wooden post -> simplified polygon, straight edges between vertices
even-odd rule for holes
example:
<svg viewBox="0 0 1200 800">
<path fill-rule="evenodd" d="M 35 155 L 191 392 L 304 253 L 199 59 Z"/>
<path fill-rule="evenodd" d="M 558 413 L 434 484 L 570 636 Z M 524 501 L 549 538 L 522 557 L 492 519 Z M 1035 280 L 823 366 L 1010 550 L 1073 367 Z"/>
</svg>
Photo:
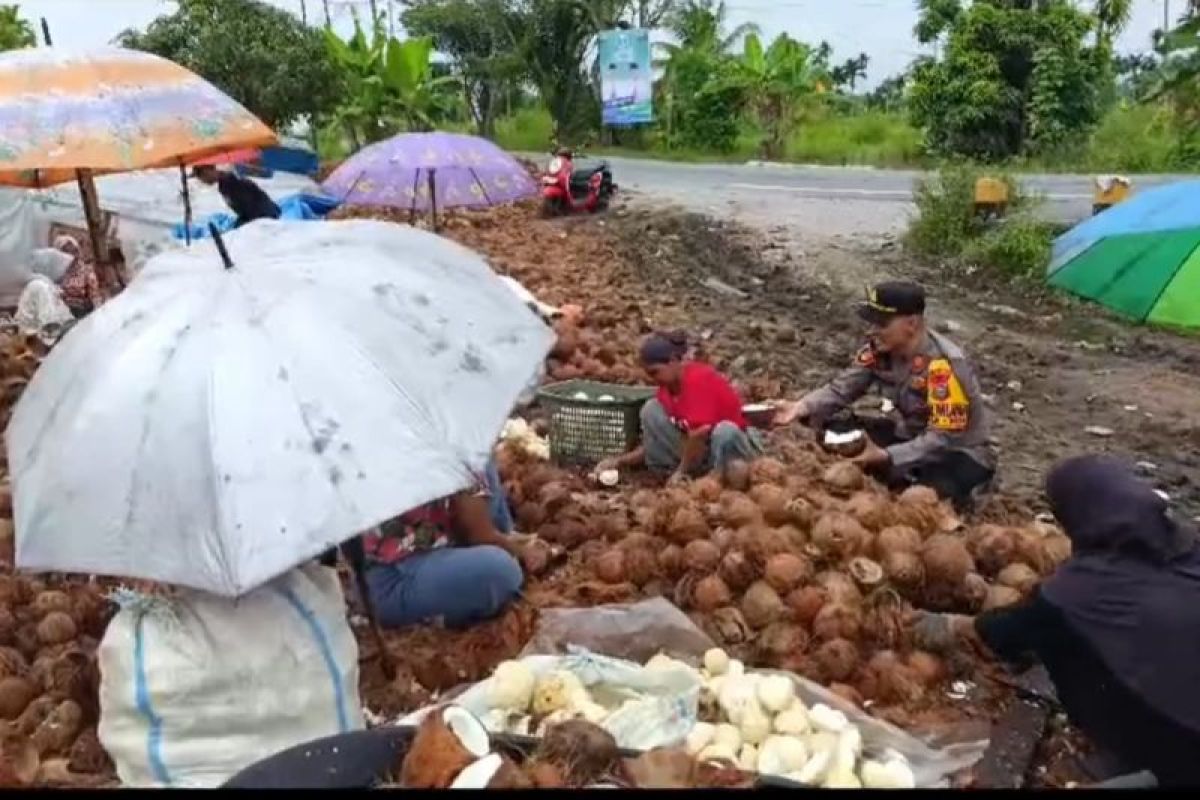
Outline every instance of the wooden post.
<svg viewBox="0 0 1200 800">
<path fill-rule="evenodd" d="M 180 173 L 185 214 L 185 244 L 190 247 L 191 239 L 192 210 L 186 165 L 180 162 Z"/>
<path fill-rule="evenodd" d="M 93 257 L 98 278 L 102 289 L 109 290 L 118 286 L 119 282 L 110 274 L 106 234 L 102 227 L 102 217 L 92 171 L 88 169 L 78 169 L 76 173 L 93 252 Z"/>
</svg>

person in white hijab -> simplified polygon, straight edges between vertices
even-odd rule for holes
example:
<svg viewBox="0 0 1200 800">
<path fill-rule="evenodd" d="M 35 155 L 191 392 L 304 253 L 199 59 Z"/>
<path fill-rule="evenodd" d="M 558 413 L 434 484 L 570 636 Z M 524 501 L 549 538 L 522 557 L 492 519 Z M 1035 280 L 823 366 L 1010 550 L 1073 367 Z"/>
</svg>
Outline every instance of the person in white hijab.
<svg viewBox="0 0 1200 800">
<path fill-rule="evenodd" d="M 74 260 L 73 256 L 56 248 L 44 248 L 32 252 L 30 263 L 32 276 L 23 289 L 18 302 L 14 320 L 23 334 L 39 334 L 49 325 L 64 326 L 74 321 L 75 317 L 64 301 L 59 284 Z"/>
</svg>

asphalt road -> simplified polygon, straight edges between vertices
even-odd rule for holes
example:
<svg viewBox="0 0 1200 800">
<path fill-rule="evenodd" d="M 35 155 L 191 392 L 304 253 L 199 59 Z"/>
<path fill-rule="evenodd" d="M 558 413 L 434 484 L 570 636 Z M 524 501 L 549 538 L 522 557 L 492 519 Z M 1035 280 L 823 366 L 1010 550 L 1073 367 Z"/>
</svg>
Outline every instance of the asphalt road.
<svg viewBox="0 0 1200 800">
<path fill-rule="evenodd" d="M 912 211 L 913 189 L 921 172 L 864 168 L 775 165 L 688 164 L 625 158 L 607 158 L 618 186 L 649 198 L 656 198 L 710 214 L 729 213 L 743 220 L 802 229 L 805 234 L 839 237 L 896 233 L 902 229 Z M 1091 213 L 1094 176 L 1083 175 L 1020 175 L 1024 188 L 1044 198 L 1043 214 L 1049 219 L 1069 224 L 1083 219 Z M 1131 176 L 1135 190 L 1196 176 Z M 585 166 L 596 159 L 583 159 L 579 166 Z"/>
</svg>

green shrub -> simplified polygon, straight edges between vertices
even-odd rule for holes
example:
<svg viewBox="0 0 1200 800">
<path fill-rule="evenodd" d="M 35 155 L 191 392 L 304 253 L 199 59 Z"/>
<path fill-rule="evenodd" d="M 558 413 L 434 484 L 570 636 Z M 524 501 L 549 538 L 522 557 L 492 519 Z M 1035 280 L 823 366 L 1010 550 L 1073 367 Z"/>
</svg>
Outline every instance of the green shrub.
<svg viewBox="0 0 1200 800">
<path fill-rule="evenodd" d="M 982 173 L 972 166 L 956 165 L 945 168 L 918 181 L 914 197 L 918 212 L 907 232 L 906 245 L 920 255 L 941 258 L 952 258 L 960 255 L 969 242 L 983 233 L 983 225 L 974 212 L 974 188 L 976 180 Z M 1010 192 L 1014 189 L 1010 181 Z"/>
<path fill-rule="evenodd" d="M 517 110 L 513 115 L 496 120 L 496 137 L 498 145 L 510 151 L 542 153 L 548 151 L 553 142 L 554 123 L 548 111 L 540 105 Z"/>
<path fill-rule="evenodd" d="M 1013 277 L 1035 277 L 1041 274 L 1049 263 L 1054 232 L 1053 226 L 1039 220 L 1028 214 L 1020 214 L 1001 221 L 978 237 L 968 241 L 960 259 L 967 264 L 999 271 Z"/>
<path fill-rule="evenodd" d="M 976 166 L 959 164 L 944 169 L 919 181 L 915 195 L 918 212 L 907 232 L 906 245 L 920 255 L 1002 272 L 1007 276 L 1022 277 L 1035 275 L 1048 264 L 1055 227 L 1038 219 L 1035 214 L 1039 200 L 1025 194 L 1018 183 L 1010 176 L 983 170 Z M 974 205 L 976 180 L 986 174 L 1002 180 L 1009 186 L 1008 216 L 1000 220 L 987 221 L 976 215 Z"/>
<path fill-rule="evenodd" d="M 678 138 L 681 145 L 685 148 L 728 154 L 735 150 L 741 129 L 740 116 L 742 93 L 738 87 L 709 83 L 686 105 L 682 118 Z"/>
<path fill-rule="evenodd" d="M 922 154 L 922 136 L 902 115 L 872 111 L 863 113 L 841 114 L 828 113 L 803 122 L 789 143 L 787 157 L 793 161 L 827 164 L 865 164 L 883 166 L 907 166 L 920 162 Z"/>
</svg>

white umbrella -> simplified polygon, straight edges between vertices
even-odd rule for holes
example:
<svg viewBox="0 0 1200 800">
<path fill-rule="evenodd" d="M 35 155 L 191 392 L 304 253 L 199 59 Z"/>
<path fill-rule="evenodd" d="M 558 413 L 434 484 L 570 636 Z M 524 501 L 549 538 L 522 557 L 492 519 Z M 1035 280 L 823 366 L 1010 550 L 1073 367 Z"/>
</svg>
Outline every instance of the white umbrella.
<svg viewBox="0 0 1200 800">
<path fill-rule="evenodd" d="M 225 270 L 213 241 L 153 258 L 129 289 L 76 326 L 43 363 L 16 408 L 6 435 L 13 487 L 17 567 L 152 579 L 237 597 L 381 521 L 470 484 L 472 470 L 482 469 L 512 405 L 549 350 L 554 334 L 472 251 L 430 233 L 381 222 L 354 221 L 299 225 L 262 220 L 226 238 L 233 267 Z"/>
</svg>

